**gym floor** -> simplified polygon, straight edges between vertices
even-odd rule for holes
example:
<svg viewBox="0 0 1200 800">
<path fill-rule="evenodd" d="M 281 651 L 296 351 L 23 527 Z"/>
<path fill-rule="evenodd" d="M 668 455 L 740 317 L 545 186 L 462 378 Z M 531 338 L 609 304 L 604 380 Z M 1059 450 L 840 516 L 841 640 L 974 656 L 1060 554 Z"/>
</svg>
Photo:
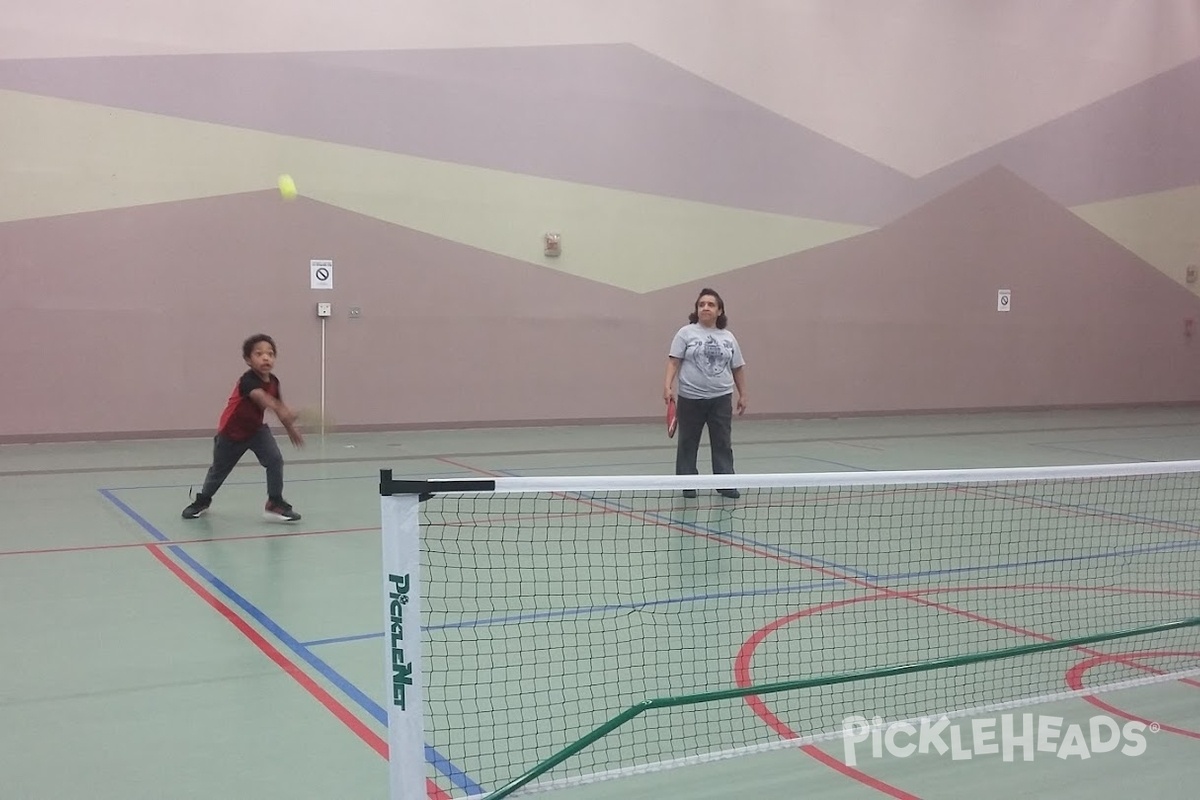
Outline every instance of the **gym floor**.
<svg viewBox="0 0 1200 800">
<path fill-rule="evenodd" d="M 396 477 L 670 474 L 675 452 L 658 425 L 628 425 L 329 434 L 296 451 L 279 435 L 287 462 L 285 495 L 304 519 L 288 526 L 261 519 L 265 492 L 262 469 L 248 454 L 203 517 L 184 521 L 179 515 L 208 465 L 212 441 L 196 439 L 1 445 L 0 463 L 0 796 L 5 800 L 215 798 L 388 798 L 383 660 L 379 630 L 380 512 L 378 470 L 391 469 Z M 881 760 L 862 768 L 871 778 L 854 777 L 794 748 L 585 786 L 560 793 L 571 800 L 628 798 L 837 797 L 1009 798 L 1014 796 L 1183 798 L 1196 796 L 1190 780 L 1200 748 L 1200 695 L 1194 682 L 1176 681 L 1105 695 L 1113 707 L 1132 708 L 1163 725 L 1136 759 L 1110 753 L 1084 760 L 1040 758 L 1034 763 L 934 758 Z M 1174 461 L 1200 458 L 1200 407 L 867 417 L 794 421 L 734 420 L 734 442 L 738 473 L 796 473 Z M 1195 556 L 1180 556 L 1184 585 L 1170 586 L 1200 610 Z M 1036 711 L 1085 720 L 1096 709 L 1073 698 Z M 462 797 L 463 791 L 430 770 L 434 796 Z M 842 754 L 837 742 L 824 748 L 831 757 Z M 513 765 L 513 777 L 531 765 Z"/>
</svg>

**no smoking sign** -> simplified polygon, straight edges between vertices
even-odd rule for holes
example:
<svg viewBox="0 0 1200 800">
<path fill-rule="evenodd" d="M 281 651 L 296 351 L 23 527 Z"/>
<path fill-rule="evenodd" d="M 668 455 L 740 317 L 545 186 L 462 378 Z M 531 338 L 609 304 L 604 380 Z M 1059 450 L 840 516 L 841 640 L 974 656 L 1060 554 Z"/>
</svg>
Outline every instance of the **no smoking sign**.
<svg viewBox="0 0 1200 800">
<path fill-rule="evenodd" d="M 333 260 L 314 259 L 310 261 L 310 287 L 313 289 L 333 289 Z"/>
</svg>

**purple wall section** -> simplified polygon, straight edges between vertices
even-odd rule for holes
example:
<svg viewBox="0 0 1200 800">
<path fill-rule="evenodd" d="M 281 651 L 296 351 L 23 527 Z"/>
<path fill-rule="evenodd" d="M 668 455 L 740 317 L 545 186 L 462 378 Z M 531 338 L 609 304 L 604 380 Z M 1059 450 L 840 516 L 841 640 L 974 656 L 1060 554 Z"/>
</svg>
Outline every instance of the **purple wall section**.
<svg viewBox="0 0 1200 800">
<path fill-rule="evenodd" d="M 657 358 L 644 358 L 650 369 L 638 380 L 643 338 L 628 329 L 631 294 L 304 200 L 285 205 L 268 192 L 32 221 L 0 226 L 0 249 L 19 254 L 3 300 L 4 359 L 10 366 L 12 410 L 4 415 L 5 433 L 208 429 L 213 425 L 235 378 L 244 370 L 239 343 L 252 332 L 267 331 L 280 343 L 279 371 L 289 403 L 312 406 L 320 400 L 320 324 L 315 315 L 316 301 L 331 301 L 340 312 L 326 324 L 327 404 L 341 422 L 362 425 L 513 419 L 613 417 L 655 411 L 639 403 L 660 367 Z M 318 254 L 335 260 L 335 290 L 308 289 L 308 259 Z M 345 317 L 351 304 L 363 308 L 359 321 Z M 47 403 L 47 386 L 68 387 Z"/>
<path fill-rule="evenodd" d="M 0 88 L 27 92 L 608 187 L 847 223 L 880 225 L 998 164 L 1006 167 L 1066 206 L 1077 205 L 1200 183 L 1200 148 L 1193 146 L 1200 121 L 1200 60 L 1193 60 L 1019 136 L 915 180 L 628 44 L 566 47 L 329 53 L 195 55 L 0 61 Z"/>
<path fill-rule="evenodd" d="M 700 284 L 639 295 L 473 249 L 310 201 L 282 204 L 268 192 L 0 225 L 0 251 L 16 255 L 4 277 L 0 339 L 8 376 L 2 436 L 209 430 L 239 372 L 241 339 L 264 330 L 280 341 L 279 373 L 291 403 L 312 406 L 319 399 L 320 325 L 313 310 L 318 299 L 332 301 L 338 311 L 326 328 L 327 403 L 340 423 L 357 427 L 656 417 L 664 355 L 670 337 L 686 315 Z M 1200 343 L 1183 337 L 1183 319 L 1200 317 L 1200 300 L 1005 170 L 994 169 L 874 233 L 704 280 L 721 290 L 749 362 L 755 413 L 806 414 L 1194 401 L 1200 394 Z M 319 253 L 336 260 L 334 291 L 307 289 L 307 260 Z M 1012 289 L 1013 311 L 996 312 L 996 291 Z M 364 308 L 359 321 L 344 316 L 351 304 Z"/>
<path fill-rule="evenodd" d="M 1200 177 L 1193 132 L 1200 123 L 1200 60 L 1179 67 L 916 181 L 627 44 L 470 50 L 0 61 L 0 87 L 673 197 L 882 227 L 866 235 L 642 296 L 306 200 L 286 205 L 264 192 L 0 224 L 0 361 L 6 378 L 0 440 L 210 431 L 238 373 L 242 338 L 260 330 L 278 338 L 285 395 L 296 406 L 313 406 L 319 398 L 321 327 L 314 304 L 330 300 L 337 311 L 326 327 L 327 402 L 343 426 L 375 427 L 658 417 L 664 351 L 703 283 L 721 290 L 750 365 L 753 412 L 778 415 L 1192 402 L 1200 400 L 1200 343 L 1184 335 L 1184 320 L 1200 319 L 1200 299 L 1071 214 L 1064 206 L 1194 184 Z M 328 293 L 308 289 L 308 259 L 334 258 L 336 288 Z M 998 289 L 1013 291 L 1012 311 L 996 312 Z M 346 318 L 350 305 L 364 309 L 360 320 Z"/>
<path fill-rule="evenodd" d="M 434 51 L 266 55 L 221 55 L 0 61 L 0 87 L 35 93 L 589 184 L 826 220 L 871 225 L 887 221 L 908 198 L 913 182 L 906 176 L 627 44 L 590 46 Z"/>
<path fill-rule="evenodd" d="M 922 178 L 921 195 L 932 196 L 994 165 L 1004 165 L 1063 205 L 1071 206 L 1200 184 L 1200 153 L 1196 133 L 1200 128 L 1200 59 L 1182 65 Z"/>
<path fill-rule="evenodd" d="M 1184 320 L 1200 318 L 1200 300 L 1005 170 L 994 169 L 874 233 L 724 275 L 719 282 L 738 303 L 734 325 L 756 365 L 757 392 L 804 411 L 859 411 L 1054 406 L 1194 401 L 1200 390 L 1200 342 L 1184 337 Z M 1002 314 L 995 309 L 1000 288 L 1012 291 L 1012 311 Z"/>
</svg>

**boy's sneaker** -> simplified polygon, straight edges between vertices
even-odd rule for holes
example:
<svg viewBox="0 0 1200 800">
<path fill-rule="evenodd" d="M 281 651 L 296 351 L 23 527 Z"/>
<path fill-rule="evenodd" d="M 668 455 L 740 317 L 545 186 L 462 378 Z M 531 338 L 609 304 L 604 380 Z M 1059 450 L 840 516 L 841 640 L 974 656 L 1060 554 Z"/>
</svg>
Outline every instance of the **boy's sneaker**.
<svg viewBox="0 0 1200 800">
<path fill-rule="evenodd" d="M 187 519 L 194 519 L 200 516 L 207 511 L 211 504 L 211 498 L 202 494 L 197 494 L 192 501 L 182 512 L 182 518 Z"/>
<path fill-rule="evenodd" d="M 739 490 L 735 488 L 736 489 L 718 489 L 718 494 L 726 498 L 734 499 L 738 499 L 741 495 Z"/>
<path fill-rule="evenodd" d="M 265 506 L 264 513 L 264 518 L 270 521 L 291 522 L 300 521 L 301 515 L 295 512 L 291 505 L 281 498 L 273 500 L 268 500 Z"/>
</svg>

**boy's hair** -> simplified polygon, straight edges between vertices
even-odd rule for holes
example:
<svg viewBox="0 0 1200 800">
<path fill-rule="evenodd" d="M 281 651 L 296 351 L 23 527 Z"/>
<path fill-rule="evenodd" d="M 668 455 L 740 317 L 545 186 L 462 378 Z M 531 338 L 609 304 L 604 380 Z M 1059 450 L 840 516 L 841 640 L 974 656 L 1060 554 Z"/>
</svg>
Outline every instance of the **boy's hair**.
<svg viewBox="0 0 1200 800">
<path fill-rule="evenodd" d="M 699 300 L 706 295 L 714 297 L 716 301 L 718 309 L 718 316 L 716 322 L 717 329 L 725 329 L 728 321 L 725 313 L 723 301 L 721 297 L 715 290 L 706 287 L 701 290 L 696 299 L 693 312 L 689 316 L 689 322 L 693 324 L 697 323 L 699 319 L 698 314 L 698 310 Z"/>
<path fill-rule="evenodd" d="M 266 342 L 271 346 L 273 353 L 277 354 L 277 348 L 275 342 L 271 336 L 259 333 L 252 336 L 246 339 L 243 344 L 243 358 L 248 359 L 257 344 L 261 342 Z"/>
</svg>

